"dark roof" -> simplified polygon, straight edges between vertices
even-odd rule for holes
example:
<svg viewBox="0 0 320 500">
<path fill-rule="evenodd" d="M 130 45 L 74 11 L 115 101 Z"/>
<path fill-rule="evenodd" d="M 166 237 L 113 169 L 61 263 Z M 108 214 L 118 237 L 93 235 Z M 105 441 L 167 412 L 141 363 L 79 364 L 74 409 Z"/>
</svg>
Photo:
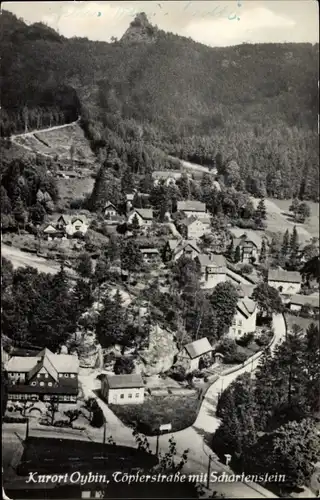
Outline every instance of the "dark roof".
<svg viewBox="0 0 320 500">
<path fill-rule="evenodd" d="M 64 382 L 59 384 L 57 387 L 33 386 L 25 384 L 16 384 L 12 385 L 8 382 L 8 393 L 29 394 L 37 394 L 60 395 L 64 394 L 69 395 L 78 395 L 78 382 L 77 378 L 70 378 L 62 381 Z"/>
<path fill-rule="evenodd" d="M 317 296 L 312 296 L 296 294 L 297 295 L 293 295 L 290 299 L 290 304 L 296 305 L 300 305 L 302 306 L 307 304 L 314 308 L 319 308 L 319 295 Z"/>
<path fill-rule="evenodd" d="M 253 314 L 256 308 L 256 304 L 252 299 L 248 298 L 242 298 L 244 299 L 240 299 L 237 304 L 237 308 L 242 314 L 244 316 L 247 318 L 251 316 L 251 314 Z"/>
<path fill-rule="evenodd" d="M 188 201 L 178 201 L 177 204 L 177 210 L 180 211 L 193 211 L 206 212 L 206 205 L 203 203 L 199 201 L 194 200 L 190 200 Z"/>
<path fill-rule="evenodd" d="M 290 282 L 291 283 L 301 283 L 302 279 L 300 273 L 295 271 L 288 271 L 280 269 L 280 270 L 274 269 L 276 270 L 270 269 L 268 275 L 268 281 Z"/>
<path fill-rule="evenodd" d="M 201 254 L 196 257 L 199 260 L 201 267 L 225 267 L 226 265 L 226 260 L 224 256 L 220 254 Z"/>
<path fill-rule="evenodd" d="M 125 388 L 139 388 L 144 387 L 144 383 L 142 378 L 140 374 L 126 374 L 122 375 L 106 375 L 104 380 L 106 380 L 108 385 L 110 389 Z"/>
<path fill-rule="evenodd" d="M 207 338 L 208 337 L 205 337 L 185 345 L 184 344 L 184 348 L 187 352 L 190 358 L 193 359 L 198 357 L 211 351 L 212 351 L 212 348 Z"/>
</svg>

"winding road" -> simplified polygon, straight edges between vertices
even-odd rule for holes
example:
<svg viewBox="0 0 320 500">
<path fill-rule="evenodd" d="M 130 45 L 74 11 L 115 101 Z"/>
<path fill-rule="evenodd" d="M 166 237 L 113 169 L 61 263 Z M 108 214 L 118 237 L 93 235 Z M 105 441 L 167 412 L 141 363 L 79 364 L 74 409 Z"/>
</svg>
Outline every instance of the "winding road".
<svg viewBox="0 0 320 500">
<path fill-rule="evenodd" d="M 231 469 L 222 464 L 205 442 L 219 427 L 220 421 L 215 415 L 218 396 L 221 391 L 225 389 L 241 374 L 254 371 L 257 367 L 259 362 L 259 358 L 228 375 L 222 376 L 210 386 L 202 402 L 195 424 L 183 430 L 160 437 L 160 452 L 165 453 L 170 449 L 168 439 L 173 436 L 177 444 L 177 451 L 180 456 L 185 449 L 189 449 L 188 462 L 183 471 L 190 474 L 207 473 L 209 456 L 212 456 L 211 471 L 232 473 Z M 248 483 L 239 482 L 235 483 L 211 483 L 211 489 L 223 494 L 227 498 L 278 498 L 273 493 L 256 483 Z M 123 424 L 101 399 L 97 400 L 106 417 L 108 431 L 118 445 L 136 446 L 132 434 L 132 430 Z M 275 315 L 273 322 L 275 336 L 271 350 L 285 338 L 286 327 L 283 315 Z M 79 377 L 85 397 L 97 397 L 92 389 L 95 385 L 96 372 L 95 374 Z M 90 430 L 88 434 L 92 440 L 102 440 L 102 432 L 98 435 Z M 156 437 L 147 437 L 151 448 L 154 452 L 156 448 Z"/>
</svg>

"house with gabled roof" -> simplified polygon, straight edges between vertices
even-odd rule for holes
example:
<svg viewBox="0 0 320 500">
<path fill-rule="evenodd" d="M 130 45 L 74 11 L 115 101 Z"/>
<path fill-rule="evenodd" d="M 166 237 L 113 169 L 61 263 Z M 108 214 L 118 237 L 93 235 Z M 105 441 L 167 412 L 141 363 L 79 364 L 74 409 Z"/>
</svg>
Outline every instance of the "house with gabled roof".
<svg viewBox="0 0 320 500">
<path fill-rule="evenodd" d="M 152 172 L 152 176 L 154 183 L 155 186 L 161 183 L 162 182 L 167 186 L 171 185 L 175 185 L 177 180 L 181 178 L 182 174 L 183 173 L 179 170 L 169 170 L 165 171 L 156 171 Z"/>
<path fill-rule="evenodd" d="M 153 210 L 151 209 L 134 208 L 129 214 L 127 220 L 127 224 L 132 224 L 134 219 L 136 219 L 137 220 L 140 227 L 147 227 L 152 225 L 153 221 Z"/>
<path fill-rule="evenodd" d="M 44 232 L 49 231 L 48 227 L 53 226 L 59 234 L 70 236 L 72 236 L 76 233 L 86 234 L 89 226 L 86 215 L 71 215 L 61 214 L 56 221 L 53 221 L 44 228 Z"/>
<path fill-rule="evenodd" d="M 319 292 L 318 294 L 306 295 L 296 294 L 290 297 L 289 302 L 289 306 L 290 310 L 296 312 L 300 312 L 301 310 L 304 306 L 308 306 L 310 309 L 310 315 L 317 314 L 319 314 L 320 302 Z"/>
<path fill-rule="evenodd" d="M 226 281 L 227 266 L 225 257 L 223 255 L 210 253 L 211 254 L 200 254 L 195 257 L 195 261 L 199 264 L 201 273 L 200 280 L 200 284 L 202 288 L 207 289 L 213 288 L 219 283 Z"/>
<path fill-rule="evenodd" d="M 255 332 L 256 328 L 256 324 L 257 308 L 256 303 L 251 299 L 247 297 L 238 300 L 236 312 L 233 318 L 231 327 L 229 329 L 228 335 L 236 340 L 246 334 Z"/>
<path fill-rule="evenodd" d="M 194 259 L 197 255 L 201 253 L 201 252 L 195 241 L 196 240 L 187 240 L 179 239 L 181 240 L 173 239 L 169 239 L 166 243 L 163 250 L 163 257 L 166 262 L 173 260 L 173 261 L 177 261 L 180 257 L 185 256 Z"/>
<path fill-rule="evenodd" d="M 183 346 L 181 350 L 178 354 L 176 358 L 176 364 L 181 365 L 185 368 L 186 372 L 191 372 L 199 369 L 200 360 L 205 360 L 212 359 L 212 347 L 207 337 L 204 337 Z"/>
<path fill-rule="evenodd" d="M 12 356 L 4 366 L 8 376 L 8 399 L 19 401 L 27 400 L 36 401 L 40 400 L 47 401 L 53 398 L 62 403 L 77 403 L 79 362 L 78 356 L 65 354 L 53 354 L 49 349 L 45 348 L 39 352 L 36 356 Z"/>
<path fill-rule="evenodd" d="M 189 200 L 185 201 L 178 201 L 177 204 L 177 211 L 183 212 L 187 217 L 192 216 L 190 215 L 200 216 L 206 213 L 206 205 L 203 203 L 199 201 L 195 200 Z"/>
<path fill-rule="evenodd" d="M 119 375 L 107 375 L 101 379 L 101 394 L 106 400 L 108 404 L 142 404 L 144 400 L 145 385 L 140 374 L 123 374 Z"/>
<path fill-rule="evenodd" d="M 192 215 L 180 221 L 179 222 L 179 229 L 184 238 L 189 239 L 199 239 L 205 234 L 210 232 L 210 227 L 211 219 L 208 213 L 204 213 L 200 216 Z"/>
<path fill-rule="evenodd" d="M 268 284 L 273 287 L 277 289 L 281 294 L 288 295 L 294 295 L 299 293 L 301 289 L 302 278 L 299 272 L 293 271 L 288 271 L 281 269 L 270 269 L 268 273 Z"/>
</svg>

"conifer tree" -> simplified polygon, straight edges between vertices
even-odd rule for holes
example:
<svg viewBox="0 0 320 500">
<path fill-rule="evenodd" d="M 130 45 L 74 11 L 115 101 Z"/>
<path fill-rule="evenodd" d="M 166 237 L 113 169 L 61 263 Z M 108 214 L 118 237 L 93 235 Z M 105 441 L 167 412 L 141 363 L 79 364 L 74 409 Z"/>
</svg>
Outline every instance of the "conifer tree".
<svg viewBox="0 0 320 500">
<path fill-rule="evenodd" d="M 281 249 L 281 253 L 283 257 L 286 257 L 288 254 L 290 246 L 290 239 L 289 230 L 287 229 L 284 234 Z"/>
<path fill-rule="evenodd" d="M 259 259 L 260 263 L 264 263 L 266 260 L 267 255 L 267 251 L 265 239 L 262 240 L 262 241 L 260 253 Z"/>
</svg>

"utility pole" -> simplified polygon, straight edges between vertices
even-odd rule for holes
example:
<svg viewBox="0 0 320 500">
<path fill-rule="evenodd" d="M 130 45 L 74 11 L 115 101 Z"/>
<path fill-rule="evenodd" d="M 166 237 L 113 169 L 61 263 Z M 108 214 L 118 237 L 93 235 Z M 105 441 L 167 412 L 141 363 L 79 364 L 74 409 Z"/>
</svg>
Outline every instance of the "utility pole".
<svg viewBox="0 0 320 500">
<path fill-rule="evenodd" d="M 26 429 L 26 435 L 25 440 L 26 442 L 29 436 L 29 418 L 27 418 Z"/>
<path fill-rule="evenodd" d="M 103 444 L 106 444 L 106 422 L 104 422 L 104 426 L 102 427 L 104 427 L 103 432 Z"/>
<path fill-rule="evenodd" d="M 211 463 L 212 457 L 213 456 L 209 455 L 208 467 L 207 478 L 207 489 L 209 489 L 210 481 L 211 467 Z"/>
<path fill-rule="evenodd" d="M 159 440 L 161 432 L 159 429 L 157 436 L 156 447 L 156 455 L 158 458 L 159 452 Z"/>
</svg>

